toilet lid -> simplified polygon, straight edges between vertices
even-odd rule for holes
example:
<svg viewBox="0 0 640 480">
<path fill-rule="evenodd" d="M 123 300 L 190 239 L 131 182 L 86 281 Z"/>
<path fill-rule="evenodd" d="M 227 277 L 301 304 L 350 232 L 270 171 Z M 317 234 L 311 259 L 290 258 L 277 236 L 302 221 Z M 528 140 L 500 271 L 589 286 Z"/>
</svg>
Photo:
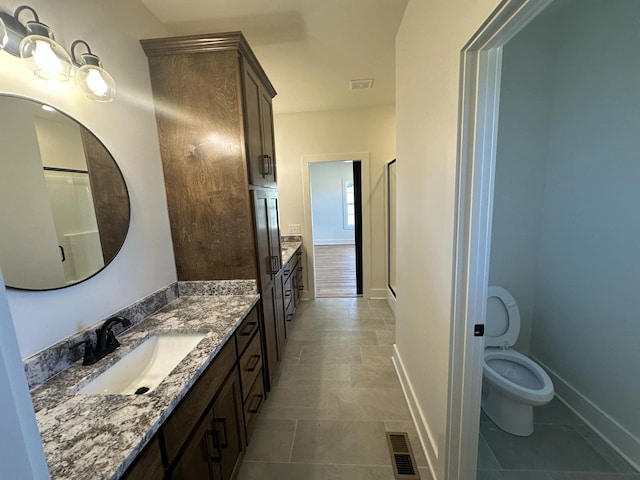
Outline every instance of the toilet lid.
<svg viewBox="0 0 640 480">
<path fill-rule="evenodd" d="M 508 347 L 513 345 L 516 341 L 518 337 L 520 329 L 520 314 L 516 302 L 510 293 L 503 288 L 496 286 L 488 286 L 488 294 L 485 327 L 485 347 Z"/>
</svg>

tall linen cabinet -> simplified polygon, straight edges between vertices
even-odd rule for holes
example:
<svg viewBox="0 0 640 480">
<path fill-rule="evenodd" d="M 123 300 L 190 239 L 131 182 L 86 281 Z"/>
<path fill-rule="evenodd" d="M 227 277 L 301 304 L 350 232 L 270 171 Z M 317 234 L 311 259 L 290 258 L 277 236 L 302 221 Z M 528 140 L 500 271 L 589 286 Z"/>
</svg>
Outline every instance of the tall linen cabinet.
<svg viewBox="0 0 640 480">
<path fill-rule="evenodd" d="M 276 169 L 274 150 L 272 100 L 276 92 L 242 34 L 229 33 L 141 40 L 149 62 L 177 274 L 180 281 L 256 279 L 261 296 L 261 328 L 267 389 L 282 354 L 282 327 L 277 316 L 275 278 L 281 268 L 281 258 Z"/>
</svg>

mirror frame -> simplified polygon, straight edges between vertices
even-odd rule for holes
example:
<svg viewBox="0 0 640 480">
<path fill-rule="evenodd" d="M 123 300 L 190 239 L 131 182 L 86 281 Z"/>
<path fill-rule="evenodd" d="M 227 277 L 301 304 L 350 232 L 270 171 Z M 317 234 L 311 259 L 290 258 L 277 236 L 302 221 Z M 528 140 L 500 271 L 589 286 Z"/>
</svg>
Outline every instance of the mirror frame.
<svg viewBox="0 0 640 480">
<path fill-rule="evenodd" d="M 50 288 L 32 288 L 18 287 L 10 285 L 5 275 L 4 279 L 5 283 L 5 288 L 20 291 L 41 292 L 59 290 L 75 286 L 80 284 L 94 277 L 106 269 L 115 259 L 120 253 L 128 236 L 131 226 L 131 199 L 127 183 L 120 167 L 114 156 L 101 139 L 91 130 L 84 124 L 65 111 L 50 103 L 46 103 L 36 99 L 25 96 L 8 93 L 0 92 L 0 98 L 10 98 L 28 101 L 42 106 L 47 105 L 55 109 L 57 113 L 61 114 L 78 125 L 91 135 L 105 151 L 109 155 L 122 182 L 127 199 L 127 205 L 126 214 L 128 219 L 122 240 L 114 251 L 113 256 L 99 269 L 92 274 L 74 283 Z"/>
</svg>

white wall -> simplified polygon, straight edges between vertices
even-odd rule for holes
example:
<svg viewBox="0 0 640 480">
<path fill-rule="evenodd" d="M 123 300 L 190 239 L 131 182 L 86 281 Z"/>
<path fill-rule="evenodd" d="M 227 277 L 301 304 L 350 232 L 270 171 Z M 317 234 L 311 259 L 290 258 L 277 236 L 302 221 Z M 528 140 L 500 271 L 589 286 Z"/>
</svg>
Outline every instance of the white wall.
<svg viewBox="0 0 640 480">
<path fill-rule="evenodd" d="M 310 190 L 312 206 L 312 217 L 314 245 L 355 244 L 355 231 L 353 227 L 345 229 L 344 188 L 344 181 L 353 180 L 353 162 L 322 162 L 310 164 Z"/>
<path fill-rule="evenodd" d="M 598 424 L 636 464 L 640 464 L 640 386 L 637 380 L 640 376 L 640 322 L 638 318 L 638 287 L 640 283 L 640 217 L 637 212 L 640 201 L 640 163 L 637 158 L 640 147 L 640 64 L 635 61 L 635 46 L 640 42 L 637 20 L 640 16 L 640 4 L 633 0 L 621 0 L 605 3 L 595 0 L 579 1 L 563 18 L 559 31 L 551 117 L 547 176 L 541 228 L 537 294 L 531 352 L 566 383 L 563 394 L 572 395 L 576 408 L 596 423 L 601 415 L 609 419 Z"/>
<path fill-rule="evenodd" d="M 37 480 L 49 478 L 43 449 L 23 368 L 14 328 L 6 296 L 6 292 L 2 284 L 3 277 L 0 270 L 0 411 L 2 411 L 2 421 L 0 425 L 0 466 L 4 478 Z"/>
<path fill-rule="evenodd" d="M 276 115 L 274 119 L 280 205 L 281 233 L 287 236 L 289 224 L 304 224 L 303 178 L 301 156 L 306 155 L 316 155 L 352 152 L 370 152 L 370 198 L 362 200 L 368 204 L 372 212 L 371 217 L 370 294 L 386 299 L 386 263 L 385 240 L 386 230 L 384 214 L 384 164 L 395 157 L 395 118 L 393 105 L 372 108 L 323 112 L 296 113 Z M 305 239 L 305 248 L 308 252 L 312 245 L 306 243 L 310 239 Z M 368 262 L 364 259 L 365 269 Z"/>
<path fill-rule="evenodd" d="M 551 94 L 553 76 L 556 20 L 543 14 L 531 23 L 503 48 L 503 54 L 494 197 L 489 284 L 505 287 L 513 296 L 519 307 L 521 319 L 521 330 L 515 348 L 524 353 L 529 353 L 537 277 L 538 243 L 544 190 L 551 109 Z"/>
<path fill-rule="evenodd" d="M 410 397 L 417 406 L 417 421 L 435 477 L 439 480 L 444 479 L 450 342 L 452 311 L 453 232 L 458 124 L 458 100 L 460 80 L 460 53 L 462 48 L 500 2 L 496 0 L 410 0 L 396 39 L 396 106 L 397 128 L 397 213 L 398 285 L 396 346 L 401 372 L 408 380 Z"/>
<path fill-rule="evenodd" d="M 88 2 L 77 0 L 64 0 L 53 2 L 34 0 L 29 4 L 38 12 L 40 19 L 51 27 L 58 41 L 68 47 L 72 41 L 79 38 L 87 41 L 117 82 L 118 92 L 114 103 L 104 104 L 92 102 L 80 95 L 73 82 L 57 85 L 37 79 L 18 59 L 0 51 L 0 93 L 8 93 L 41 100 L 76 118 L 100 138 L 121 167 L 131 198 L 131 228 L 122 250 L 110 265 L 97 276 L 79 285 L 60 290 L 44 292 L 8 291 L 8 298 L 23 359 L 94 323 L 123 307 L 176 280 L 154 113 L 146 58 L 138 42 L 139 38 L 161 36 L 166 34 L 159 24 L 138 1 L 116 0 L 109 2 Z M 13 11 L 20 3 L 3 4 L 3 9 Z"/>
</svg>

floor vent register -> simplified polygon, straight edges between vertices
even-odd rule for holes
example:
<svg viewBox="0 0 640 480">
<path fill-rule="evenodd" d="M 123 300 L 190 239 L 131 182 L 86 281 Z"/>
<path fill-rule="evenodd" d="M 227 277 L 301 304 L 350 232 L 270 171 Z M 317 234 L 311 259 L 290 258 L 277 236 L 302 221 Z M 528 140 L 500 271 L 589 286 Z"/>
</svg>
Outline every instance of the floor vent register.
<svg viewBox="0 0 640 480">
<path fill-rule="evenodd" d="M 391 457 L 394 474 L 395 479 L 410 480 L 419 480 L 420 478 L 413 453 L 408 436 L 406 432 L 386 432 L 387 441 Z"/>
</svg>

